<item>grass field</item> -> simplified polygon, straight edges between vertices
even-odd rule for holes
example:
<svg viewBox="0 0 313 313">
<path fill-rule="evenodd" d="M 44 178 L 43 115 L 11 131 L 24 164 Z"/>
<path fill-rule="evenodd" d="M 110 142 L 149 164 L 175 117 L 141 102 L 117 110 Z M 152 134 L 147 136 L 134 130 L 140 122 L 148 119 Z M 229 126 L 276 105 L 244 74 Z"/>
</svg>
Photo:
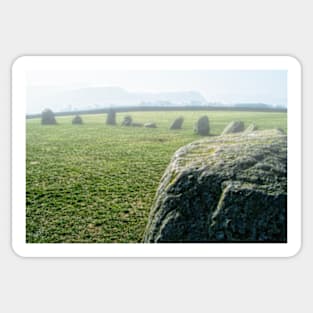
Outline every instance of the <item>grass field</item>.
<svg viewBox="0 0 313 313">
<path fill-rule="evenodd" d="M 98 242 L 109 243 L 120 243 L 141 242 L 153 199 L 161 177 L 173 154 L 180 147 L 201 137 L 193 134 L 193 124 L 203 113 L 209 116 L 212 135 L 219 135 L 225 126 L 232 120 L 243 120 L 246 126 L 253 121 L 260 129 L 273 128 L 287 129 L 287 113 L 227 112 L 220 111 L 219 112 L 134 112 L 130 114 L 135 122 L 157 122 L 158 128 L 154 129 L 119 126 L 126 113 L 117 114 L 118 126 L 105 126 L 105 114 L 82 116 L 84 125 L 72 125 L 70 116 L 57 118 L 58 126 L 42 126 L 39 119 L 27 120 L 27 140 L 26 223 L 27 243 L 94 243 Z M 177 116 L 183 116 L 185 120 L 182 130 L 172 131 L 168 129 L 171 123 Z"/>
</svg>

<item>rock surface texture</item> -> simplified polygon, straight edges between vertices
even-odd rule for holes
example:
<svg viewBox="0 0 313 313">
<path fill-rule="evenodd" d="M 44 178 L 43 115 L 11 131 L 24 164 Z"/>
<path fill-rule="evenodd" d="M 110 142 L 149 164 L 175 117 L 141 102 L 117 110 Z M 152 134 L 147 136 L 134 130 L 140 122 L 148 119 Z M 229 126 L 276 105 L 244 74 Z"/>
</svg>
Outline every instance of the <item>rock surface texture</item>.
<svg viewBox="0 0 313 313">
<path fill-rule="evenodd" d="M 151 209 L 148 223 L 144 236 L 144 242 L 150 243 L 165 242 L 286 242 L 287 236 L 286 230 L 287 216 L 287 136 L 277 130 L 267 130 L 265 131 L 256 131 L 246 134 L 235 134 L 200 140 L 183 147 L 176 152 L 173 158 L 161 180 L 154 203 Z"/>
</svg>

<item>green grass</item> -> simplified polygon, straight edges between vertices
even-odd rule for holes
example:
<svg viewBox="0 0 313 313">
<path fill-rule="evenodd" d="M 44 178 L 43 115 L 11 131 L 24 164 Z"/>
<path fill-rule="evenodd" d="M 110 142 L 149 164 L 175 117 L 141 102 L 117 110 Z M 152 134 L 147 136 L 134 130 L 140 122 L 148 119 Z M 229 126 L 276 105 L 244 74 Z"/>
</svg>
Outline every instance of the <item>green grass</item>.
<svg viewBox="0 0 313 313">
<path fill-rule="evenodd" d="M 205 114 L 209 116 L 212 134 L 218 135 L 229 122 L 236 119 L 244 121 L 246 126 L 253 122 L 261 129 L 278 128 L 287 129 L 286 113 L 226 112 L 196 112 L 135 112 L 130 114 L 135 122 L 157 122 L 158 128 L 154 129 L 126 127 L 119 126 L 126 113 L 117 114 L 118 126 L 105 126 L 105 114 L 82 116 L 84 125 L 71 125 L 71 117 L 57 117 L 58 126 L 42 126 L 39 119 L 27 120 L 27 165 L 26 223 L 27 243 L 59 243 L 63 242 L 80 243 L 102 242 L 107 243 L 120 242 L 118 243 L 140 242 L 146 225 L 150 209 L 159 181 L 173 154 L 179 147 L 200 138 L 192 132 L 193 125 L 199 116 Z M 169 126 L 177 116 L 184 116 L 185 120 L 182 130 L 170 131 Z"/>
</svg>

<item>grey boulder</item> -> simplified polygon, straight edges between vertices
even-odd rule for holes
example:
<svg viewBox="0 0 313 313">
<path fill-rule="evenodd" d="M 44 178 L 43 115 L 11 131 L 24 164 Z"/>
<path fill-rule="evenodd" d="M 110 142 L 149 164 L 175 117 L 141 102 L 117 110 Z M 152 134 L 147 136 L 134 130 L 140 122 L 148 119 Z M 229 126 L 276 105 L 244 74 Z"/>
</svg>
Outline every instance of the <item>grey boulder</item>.
<svg viewBox="0 0 313 313">
<path fill-rule="evenodd" d="M 151 210 L 143 241 L 147 243 L 172 242 L 287 242 L 287 137 L 279 130 L 266 130 L 264 131 L 255 131 L 245 135 L 241 134 L 236 134 L 200 140 L 183 147 L 176 152 L 162 178 Z"/>
</svg>

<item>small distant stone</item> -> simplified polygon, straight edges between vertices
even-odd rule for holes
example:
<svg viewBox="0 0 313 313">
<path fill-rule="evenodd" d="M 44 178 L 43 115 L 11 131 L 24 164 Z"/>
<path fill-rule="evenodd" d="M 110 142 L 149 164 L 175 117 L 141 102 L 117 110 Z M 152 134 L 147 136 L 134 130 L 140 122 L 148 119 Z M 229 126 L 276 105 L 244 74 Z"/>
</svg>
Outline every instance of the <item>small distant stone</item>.
<svg viewBox="0 0 313 313">
<path fill-rule="evenodd" d="M 195 132 L 200 135 L 205 136 L 209 135 L 210 131 L 209 120 L 207 116 L 204 116 L 200 117 L 195 125 Z"/>
<path fill-rule="evenodd" d="M 116 112 L 112 109 L 111 108 L 108 112 L 106 122 L 107 125 L 116 125 Z"/>
<path fill-rule="evenodd" d="M 170 127 L 170 131 L 171 130 L 181 129 L 182 127 L 183 121 L 184 123 L 184 119 L 183 117 L 180 117 L 176 118 L 173 122 Z"/>
<path fill-rule="evenodd" d="M 146 123 L 145 122 L 144 127 L 149 128 L 157 128 L 157 127 L 156 123 Z"/>
<path fill-rule="evenodd" d="M 130 115 L 126 115 L 128 116 L 125 116 L 122 122 L 122 126 L 131 126 L 132 122 L 132 117 Z"/>
<path fill-rule="evenodd" d="M 221 135 L 231 134 L 234 133 L 242 132 L 244 129 L 244 123 L 241 121 L 233 121 L 227 125 L 223 131 Z"/>
<path fill-rule="evenodd" d="M 72 120 L 72 124 L 83 124 L 82 118 L 78 115 L 76 115 Z"/>
</svg>

